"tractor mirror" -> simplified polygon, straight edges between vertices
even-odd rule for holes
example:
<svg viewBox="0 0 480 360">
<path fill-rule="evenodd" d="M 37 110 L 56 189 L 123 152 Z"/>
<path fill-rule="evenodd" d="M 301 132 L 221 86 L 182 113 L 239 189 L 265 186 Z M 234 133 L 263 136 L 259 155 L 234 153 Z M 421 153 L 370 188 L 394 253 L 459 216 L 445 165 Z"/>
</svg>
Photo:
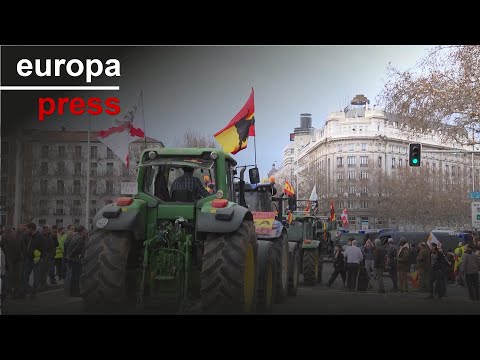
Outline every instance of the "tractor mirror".
<svg viewBox="0 0 480 360">
<path fill-rule="evenodd" d="M 260 176 L 259 171 L 257 167 L 249 169 L 249 173 L 250 183 L 253 184 L 259 184 L 260 182 Z"/>
</svg>

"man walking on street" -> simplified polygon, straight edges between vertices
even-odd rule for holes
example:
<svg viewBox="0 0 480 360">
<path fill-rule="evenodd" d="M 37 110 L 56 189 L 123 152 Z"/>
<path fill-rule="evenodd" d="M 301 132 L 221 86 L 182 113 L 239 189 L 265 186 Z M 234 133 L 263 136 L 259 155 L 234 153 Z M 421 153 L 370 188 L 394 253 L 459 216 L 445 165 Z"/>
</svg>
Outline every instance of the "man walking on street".
<svg viewBox="0 0 480 360">
<path fill-rule="evenodd" d="M 360 264 L 363 260 L 363 254 L 360 248 L 356 247 L 357 241 L 353 239 L 352 245 L 348 247 L 345 251 L 345 256 L 347 264 L 347 289 L 350 291 L 354 291 L 356 288 L 357 277 Z"/>
<path fill-rule="evenodd" d="M 392 292 L 396 292 L 398 291 L 397 280 L 397 266 L 396 255 L 397 251 L 394 245 L 394 242 L 392 238 L 388 238 L 387 257 L 387 261 L 386 266 L 393 284 Z"/>
<path fill-rule="evenodd" d="M 76 230 L 69 244 L 68 243 L 67 253 L 66 257 L 68 261 L 67 266 L 67 273 L 70 278 L 70 285 L 66 288 L 66 292 L 71 296 L 80 296 L 80 285 L 81 265 L 81 261 L 83 254 L 85 244 L 86 228 L 82 225 L 78 225 L 75 230 Z"/>
<path fill-rule="evenodd" d="M 327 287 L 330 287 L 337 277 L 339 273 L 340 274 L 342 279 L 343 285 L 344 288 L 345 286 L 346 278 L 345 269 L 345 265 L 344 256 L 342 252 L 341 245 L 339 244 L 338 243 L 335 247 L 333 264 L 334 268 L 334 272 L 332 274 L 330 279 L 327 284 Z"/>
<path fill-rule="evenodd" d="M 417 256 L 417 265 L 418 277 L 419 291 L 426 292 L 430 291 L 430 270 L 431 266 L 430 261 L 430 251 L 426 243 L 422 242 L 419 245 L 419 252 Z"/>
<path fill-rule="evenodd" d="M 383 246 L 381 246 L 381 240 L 377 238 L 376 240 L 375 238 L 374 259 L 374 265 L 378 282 L 378 292 L 381 293 L 385 293 L 384 285 L 383 280 L 383 274 L 385 267 L 385 258 L 386 254 L 385 250 Z"/>
<path fill-rule="evenodd" d="M 479 292 L 479 280 L 478 273 L 480 270 L 480 260 L 477 255 L 472 253 L 472 248 L 466 245 L 465 251 L 461 265 L 463 268 L 463 273 L 465 274 L 465 278 L 468 290 L 470 300 L 480 301 Z"/>
<path fill-rule="evenodd" d="M 444 265 L 447 261 L 443 253 L 439 251 L 436 243 L 431 243 L 431 269 L 430 292 L 430 296 L 427 298 L 434 298 L 435 292 L 440 300 L 443 296 L 444 289 L 443 284 L 444 277 L 443 274 L 443 269 Z"/>
</svg>

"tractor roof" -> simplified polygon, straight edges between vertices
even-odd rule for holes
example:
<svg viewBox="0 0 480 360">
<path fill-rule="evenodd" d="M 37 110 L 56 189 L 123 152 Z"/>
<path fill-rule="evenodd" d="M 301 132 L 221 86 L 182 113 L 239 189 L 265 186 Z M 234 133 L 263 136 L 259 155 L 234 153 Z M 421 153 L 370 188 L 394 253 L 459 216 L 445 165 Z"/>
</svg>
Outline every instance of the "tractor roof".
<svg viewBox="0 0 480 360">
<path fill-rule="evenodd" d="M 228 160 L 235 166 L 237 163 L 230 155 L 225 153 L 221 150 L 212 148 L 167 148 L 157 147 L 155 148 L 148 148 L 143 151 L 141 158 L 144 159 L 144 154 L 154 150 L 157 154 L 157 159 L 162 158 L 171 158 L 194 157 L 200 157 L 204 155 L 206 159 L 210 159 L 209 153 L 215 152 L 220 155 L 224 156 L 226 160 Z M 147 159 L 144 163 L 148 161 Z"/>
</svg>

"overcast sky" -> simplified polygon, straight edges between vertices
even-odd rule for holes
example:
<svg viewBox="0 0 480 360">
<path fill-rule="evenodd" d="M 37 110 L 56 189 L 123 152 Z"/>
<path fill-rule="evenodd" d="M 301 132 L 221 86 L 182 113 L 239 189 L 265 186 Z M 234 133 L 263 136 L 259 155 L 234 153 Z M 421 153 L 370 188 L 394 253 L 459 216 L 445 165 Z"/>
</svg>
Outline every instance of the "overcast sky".
<svg viewBox="0 0 480 360">
<path fill-rule="evenodd" d="M 168 146 L 175 146 L 187 128 L 194 129 L 206 135 L 211 136 L 226 125 L 245 103 L 253 86 L 255 93 L 255 105 L 257 160 L 263 177 L 270 169 L 273 161 L 282 161 L 282 148 L 289 142 L 289 133 L 300 124 L 300 113 L 312 113 L 314 127 L 321 127 L 324 123 L 328 113 L 342 109 L 356 94 L 364 94 L 373 104 L 384 83 L 388 63 L 403 69 L 413 67 L 427 52 L 430 46 L 241 46 L 153 47 L 135 50 L 122 61 L 122 76 L 120 82 L 122 108 L 135 101 L 139 91 L 143 88 L 147 135 L 162 141 Z M 254 157 L 253 138 L 249 138 L 248 148 L 234 156 L 239 164 L 252 164 Z M 97 129 L 100 123 L 96 122 Z"/>
</svg>

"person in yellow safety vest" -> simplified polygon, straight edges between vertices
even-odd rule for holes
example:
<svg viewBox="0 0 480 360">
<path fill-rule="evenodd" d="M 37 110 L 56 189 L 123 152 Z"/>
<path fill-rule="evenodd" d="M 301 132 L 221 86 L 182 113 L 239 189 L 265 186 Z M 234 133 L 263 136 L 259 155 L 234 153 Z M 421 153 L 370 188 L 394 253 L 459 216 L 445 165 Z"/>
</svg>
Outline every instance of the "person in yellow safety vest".
<svg viewBox="0 0 480 360">
<path fill-rule="evenodd" d="M 55 258 L 54 256 L 55 261 L 55 265 L 56 273 L 59 279 L 60 280 L 64 279 L 64 275 L 62 270 L 63 266 L 62 267 L 63 260 L 64 244 L 67 237 L 67 234 L 64 227 L 59 227 L 58 230 L 58 241 L 59 245 L 56 249 Z"/>
<path fill-rule="evenodd" d="M 454 251 L 455 256 L 454 271 L 456 279 L 457 286 L 463 286 L 462 275 L 461 276 L 460 266 L 462 261 L 462 257 L 464 252 L 464 247 L 462 242 L 459 242 L 458 246 Z"/>
</svg>

